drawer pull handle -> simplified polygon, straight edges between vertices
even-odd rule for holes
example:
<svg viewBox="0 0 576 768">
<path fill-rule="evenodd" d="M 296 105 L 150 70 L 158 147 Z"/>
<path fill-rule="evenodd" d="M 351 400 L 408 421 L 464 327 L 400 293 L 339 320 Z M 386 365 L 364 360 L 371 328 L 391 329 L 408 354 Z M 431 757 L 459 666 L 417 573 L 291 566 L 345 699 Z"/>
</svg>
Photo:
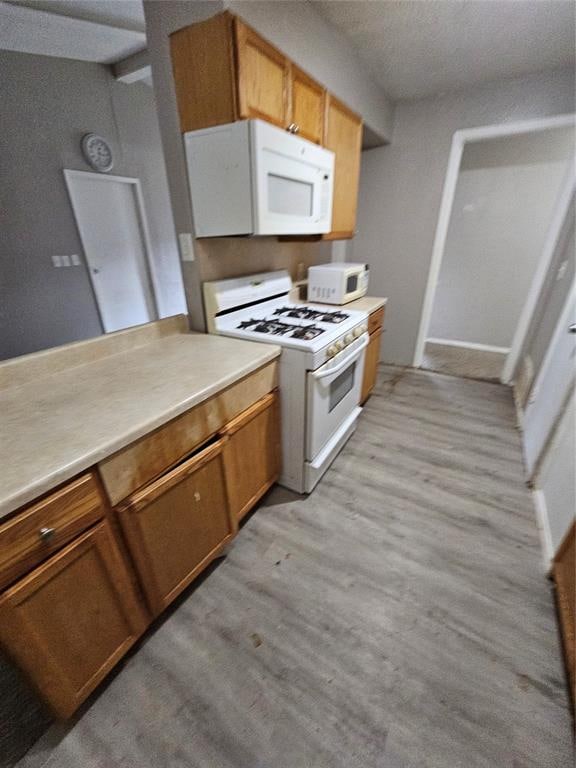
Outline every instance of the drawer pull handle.
<svg viewBox="0 0 576 768">
<path fill-rule="evenodd" d="M 39 532 L 39 537 L 42 542 L 47 543 L 51 541 L 55 533 L 55 529 L 48 527 L 42 527 Z"/>
</svg>

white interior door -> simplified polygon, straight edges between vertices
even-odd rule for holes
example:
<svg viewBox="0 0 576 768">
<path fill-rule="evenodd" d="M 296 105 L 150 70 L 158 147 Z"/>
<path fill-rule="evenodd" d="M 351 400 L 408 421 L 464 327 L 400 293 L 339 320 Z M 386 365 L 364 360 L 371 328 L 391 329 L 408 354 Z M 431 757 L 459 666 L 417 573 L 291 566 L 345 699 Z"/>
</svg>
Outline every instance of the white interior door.
<svg viewBox="0 0 576 768">
<path fill-rule="evenodd" d="M 105 332 L 110 332 L 151 321 L 157 316 L 148 266 L 148 248 L 145 217 L 137 179 L 66 170 L 65 175 L 71 200 L 102 322 Z"/>
<path fill-rule="evenodd" d="M 539 458 L 546 444 L 575 377 L 576 335 L 576 293 L 573 285 L 552 338 L 551 343 L 535 382 L 524 415 L 523 426 L 525 459 L 529 477 L 532 476 Z"/>
<path fill-rule="evenodd" d="M 576 508 L 576 436 L 574 428 L 576 421 L 576 396 L 573 392 L 552 440 L 547 450 L 536 480 L 537 507 L 539 511 L 547 563 L 549 565 L 573 522 Z"/>
</svg>

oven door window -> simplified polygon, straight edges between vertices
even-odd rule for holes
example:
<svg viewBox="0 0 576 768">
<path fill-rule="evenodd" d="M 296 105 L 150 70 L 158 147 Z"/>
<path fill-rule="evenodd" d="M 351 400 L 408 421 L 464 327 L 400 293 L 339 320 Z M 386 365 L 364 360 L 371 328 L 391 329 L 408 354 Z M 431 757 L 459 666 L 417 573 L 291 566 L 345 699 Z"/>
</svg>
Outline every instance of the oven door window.
<svg viewBox="0 0 576 768">
<path fill-rule="evenodd" d="M 356 362 L 354 362 L 340 374 L 330 383 L 329 404 L 329 413 L 333 411 L 334 409 L 352 389 L 354 385 L 356 365 Z"/>
</svg>

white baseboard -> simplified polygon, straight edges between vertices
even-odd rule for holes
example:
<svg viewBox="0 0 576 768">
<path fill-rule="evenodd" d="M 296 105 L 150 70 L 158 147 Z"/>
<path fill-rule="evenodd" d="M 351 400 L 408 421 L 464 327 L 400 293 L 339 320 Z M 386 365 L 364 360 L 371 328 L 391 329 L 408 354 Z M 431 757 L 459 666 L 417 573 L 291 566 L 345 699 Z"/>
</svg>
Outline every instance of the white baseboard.
<svg viewBox="0 0 576 768">
<path fill-rule="evenodd" d="M 476 343 L 449 339 L 435 338 L 427 338 L 425 343 L 431 343 L 435 344 L 465 348 L 478 351 L 492 352 L 504 354 L 508 354 L 511 348 Z"/>
<path fill-rule="evenodd" d="M 545 571 L 549 575 L 553 564 L 554 552 L 545 496 L 542 490 L 538 489 L 534 489 L 532 493 L 536 514 L 536 520 L 542 547 L 543 563 Z"/>
</svg>

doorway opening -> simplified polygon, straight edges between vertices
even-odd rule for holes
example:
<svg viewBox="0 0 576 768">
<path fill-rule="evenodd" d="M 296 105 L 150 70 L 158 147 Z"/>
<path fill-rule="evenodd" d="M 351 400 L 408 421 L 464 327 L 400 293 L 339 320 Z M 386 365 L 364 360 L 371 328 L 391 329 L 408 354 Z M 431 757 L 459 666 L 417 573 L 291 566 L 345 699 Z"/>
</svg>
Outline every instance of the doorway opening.
<svg viewBox="0 0 576 768">
<path fill-rule="evenodd" d="M 456 132 L 454 136 L 444 189 L 413 366 L 459 375 L 511 383 L 517 354 L 531 316 L 530 304 L 539 293 L 547 265 L 546 246 L 558 209 L 565 205 L 565 189 L 571 176 L 574 145 L 574 114 L 504 126 L 492 126 Z"/>
</svg>

